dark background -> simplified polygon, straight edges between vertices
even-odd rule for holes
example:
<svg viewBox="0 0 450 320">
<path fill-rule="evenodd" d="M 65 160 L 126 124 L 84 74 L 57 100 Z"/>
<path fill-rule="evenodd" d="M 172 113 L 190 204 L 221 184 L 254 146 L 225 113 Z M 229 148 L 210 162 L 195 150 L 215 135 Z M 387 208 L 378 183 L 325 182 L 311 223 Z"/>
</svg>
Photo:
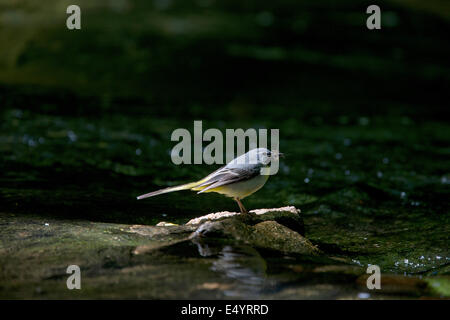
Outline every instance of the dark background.
<svg viewBox="0 0 450 320">
<path fill-rule="evenodd" d="M 0 138 L 0 192 L 1 210 L 8 213 L 70 220 L 81 219 L 98 222 L 155 224 L 162 220 L 180 223 L 209 212 L 237 209 L 235 202 L 216 194 L 196 195 L 187 191 L 139 201 L 134 197 L 146 192 L 199 179 L 218 166 L 173 165 L 170 159 L 171 134 L 177 127 L 193 131 L 193 120 L 203 120 L 204 131 L 208 128 L 280 128 L 280 150 L 286 154 L 277 176 L 271 177 L 265 187 L 243 202 L 248 209 L 294 205 L 303 211 L 308 238 L 328 252 L 353 258 L 360 263 L 374 262 L 394 272 L 426 273 L 438 271 L 448 275 L 448 254 L 450 174 L 450 127 L 448 119 L 450 76 L 450 7 L 447 1 L 309 1 L 166 0 L 78 1 L 82 14 L 82 30 L 70 31 L 65 25 L 67 3 L 60 1 L 23 1 L 0 2 L 0 95 L 1 115 Z M 382 30 L 366 29 L 366 7 L 378 3 L 382 12 Z M 406 256 L 416 264 L 395 264 Z M 419 266 L 421 256 L 432 259 Z"/>
</svg>

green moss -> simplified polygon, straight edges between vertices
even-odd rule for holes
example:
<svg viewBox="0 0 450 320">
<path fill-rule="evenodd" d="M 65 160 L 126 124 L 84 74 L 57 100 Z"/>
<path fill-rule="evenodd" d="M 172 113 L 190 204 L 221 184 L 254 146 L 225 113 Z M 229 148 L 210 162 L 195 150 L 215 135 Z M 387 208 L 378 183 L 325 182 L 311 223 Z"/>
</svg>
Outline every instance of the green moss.
<svg viewBox="0 0 450 320">
<path fill-rule="evenodd" d="M 432 291 L 433 291 L 438 295 L 442 297 L 450 297 L 450 278 L 448 277 L 432 277 L 430 278 L 426 278 L 425 280 L 429 285 Z"/>
</svg>

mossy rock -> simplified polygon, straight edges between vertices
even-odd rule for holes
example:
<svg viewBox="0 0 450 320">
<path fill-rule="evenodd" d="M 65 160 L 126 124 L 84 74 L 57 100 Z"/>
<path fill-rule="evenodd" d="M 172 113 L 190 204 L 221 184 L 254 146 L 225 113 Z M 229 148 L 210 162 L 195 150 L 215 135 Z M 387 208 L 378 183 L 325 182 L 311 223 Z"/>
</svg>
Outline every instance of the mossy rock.
<svg viewBox="0 0 450 320">
<path fill-rule="evenodd" d="M 265 211 L 246 215 L 223 213 L 221 218 L 220 215 L 210 216 L 211 220 L 207 220 L 200 218 L 194 221 L 199 223 L 203 221 L 190 238 L 201 237 L 234 239 L 256 247 L 265 248 L 280 251 L 286 253 L 292 253 L 314 255 L 319 255 L 321 252 L 307 239 L 302 234 L 304 230 L 303 222 L 298 210 L 293 207 L 287 207 L 291 209 L 284 210 L 276 209 L 262 209 Z"/>
</svg>

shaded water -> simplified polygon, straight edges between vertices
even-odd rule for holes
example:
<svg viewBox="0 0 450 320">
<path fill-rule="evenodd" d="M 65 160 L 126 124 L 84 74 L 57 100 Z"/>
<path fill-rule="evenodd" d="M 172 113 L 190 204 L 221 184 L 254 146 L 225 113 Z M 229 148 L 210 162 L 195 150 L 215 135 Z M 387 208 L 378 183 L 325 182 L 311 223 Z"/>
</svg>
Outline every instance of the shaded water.
<svg viewBox="0 0 450 320">
<path fill-rule="evenodd" d="M 52 219 L 59 221 L 85 220 L 97 223 L 155 224 L 163 220 L 178 223 L 211 212 L 237 209 L 234 202 L 215 194 L 176 193 L 137 202 L 135 196 L 152 190 L 195 180 L 217 168 L 205 165 L 175 166 L 170 160 L 171 134 L 177 127 L 193 131 L 193 120 L 203 120 L 203 128 L 280 128 L 280 150 L 285 153 L 278 175 L 271 177 L 265 187 L 244 202 L 248 209 L 293 205 L 302 210 L 307 237 L 329 255 L 351 261 L 354 266 L 380 265 L 382 272 L 408 277 L 438 279 L 441 286 L 448 286 L 449 262 L 450 127 L 447 116 L 450 48 L 447 38 L 450 27 L 447 12 L 414 11 L 412 5 L 397 6 L 385 4 L 394 24 L 384 33 L 370 33 L 365 27 L 364 9 L 348 0 L 340 7 L 327 9 L 316 3 L 283 1 L 274 6 L 252 2 L 247 7 L 236 2 L 183 5 L 180 1 L 170 2 L 167 8 L 143 1 L 124 1 L 121 8 L 105 2 L 91 7 L 79 0 L 83 13 L 83 30 L 68 33 L 57 5 L 39 8 L 24 0 L 23 5 L 5 5 L 2 13 L 0 94 L 1 102 L 0 151 L 0 192 L 2 213 L 32 216 L 40 223 Z M 314 272 L 317 262 L 305 263 L 301 257 L 285 257 L 231 244 L 209 245 L 186 243 L 140 259 L 143 265 L 153 265 L 156 258 L 165 261 L 151 271 L 171 277 L 164 269 L 175 271 L 186 266 L 183 283 L 160 279 L 153 292 L 141 293 L 145 297 L 176 297 L 177 288 L 193 288 L 206 281 L 224 297 L 326 298 L 359 297 L 352 272 Z M 21 248 L 3 232 L 1 252 L 5 265 L 14 248 Z M 404 297 L 424 294 L 414 289 Z M 193 292 L 194 297 L 205 298 L 201 290 Z M 13 220 L 6 219 L 4 226 L 11 226 Z M 228 279 L 222 285 L 215 277 Z"/>
</svg>

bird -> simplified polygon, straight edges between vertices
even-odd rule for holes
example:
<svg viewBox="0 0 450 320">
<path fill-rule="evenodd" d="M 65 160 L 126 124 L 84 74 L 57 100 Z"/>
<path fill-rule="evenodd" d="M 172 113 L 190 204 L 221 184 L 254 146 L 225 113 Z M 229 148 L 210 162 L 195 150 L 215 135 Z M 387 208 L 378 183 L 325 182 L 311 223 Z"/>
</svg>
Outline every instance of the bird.
<svg viewBox="0 0 450 320">
<path fill-rule="evenodd" d="M 276 151 L 271 151 L 265 148 L 255 148 L 242 155 L 237 157 L 224 166 L 218 169 L 200 180 L 182 185 L 165 188 L 138 196 L 137 199 L 139 200 L 171 192 L 186 190 L 197 191 L 198 194 L 202 193 L 215 192 L 233 198 L 238 204 L 241 214 L 248 214 L 241 200 L 262 188 L 267 181 L 270 174 L 262 168 L 269 168 L 271 161 L 276 160 L 283 154 Z"/>
</svg>

